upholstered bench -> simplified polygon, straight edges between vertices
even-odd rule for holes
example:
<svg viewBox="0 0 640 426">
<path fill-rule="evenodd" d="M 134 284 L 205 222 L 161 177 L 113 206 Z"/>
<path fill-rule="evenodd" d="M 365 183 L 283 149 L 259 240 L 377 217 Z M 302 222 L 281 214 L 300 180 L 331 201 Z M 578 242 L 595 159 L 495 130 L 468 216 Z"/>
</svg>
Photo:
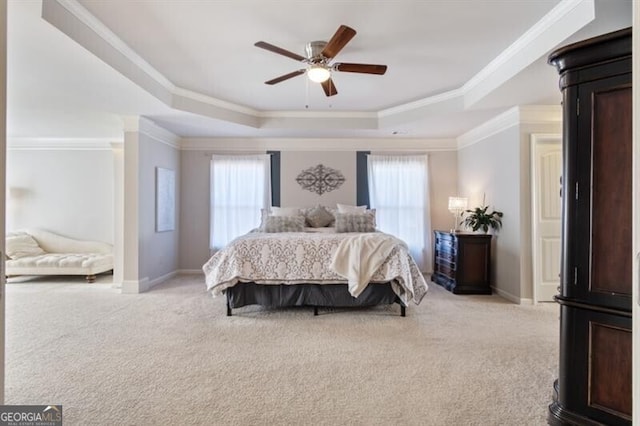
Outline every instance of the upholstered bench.
<svg viewBox="0 0 640 426">
<path fill-rule="evenodd" d="M 6 252 L 7 256 L 5 267 L 7 277 L 19 275 L 84 275 L 89 283 L 95 282 L 96 274 L 113 270 L 113 245 L 103 242 L 78 240 L 66 237 L 40 229 L 30 229 L 22 231 L 8 233 L 6 237 Z"/>
</svg>

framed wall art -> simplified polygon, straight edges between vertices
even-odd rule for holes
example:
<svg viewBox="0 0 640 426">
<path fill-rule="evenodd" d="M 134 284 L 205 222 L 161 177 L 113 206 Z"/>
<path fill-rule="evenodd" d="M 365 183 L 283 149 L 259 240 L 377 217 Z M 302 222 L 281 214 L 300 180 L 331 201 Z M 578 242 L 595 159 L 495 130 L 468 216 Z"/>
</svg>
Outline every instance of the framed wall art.
<svg viewBox="0 0 640 426">
<path fill-rule="evenodd" d="M 156 167 L 156 232 L 162 232 L 173 231 L 175 228 L 175 171 L 170 169 Z"/>
</svg>

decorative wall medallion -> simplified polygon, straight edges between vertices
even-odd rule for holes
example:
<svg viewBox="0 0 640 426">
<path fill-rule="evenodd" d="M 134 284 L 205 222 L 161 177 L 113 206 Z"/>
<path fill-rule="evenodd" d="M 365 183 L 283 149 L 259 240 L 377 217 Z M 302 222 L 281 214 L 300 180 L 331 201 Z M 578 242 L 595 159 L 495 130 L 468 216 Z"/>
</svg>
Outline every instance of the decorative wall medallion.
<svg viewBox="0 0 640 426">
<path fill-rule="evenodd" d="M 345 178 L 340 171 L 320 164 L 319 165 L 303 170 L 296 178 L 297 183 L 304 189 L 321 195 L 324 193 L 332 191 L 340 187 L 345 182 Z"/>
</svg>

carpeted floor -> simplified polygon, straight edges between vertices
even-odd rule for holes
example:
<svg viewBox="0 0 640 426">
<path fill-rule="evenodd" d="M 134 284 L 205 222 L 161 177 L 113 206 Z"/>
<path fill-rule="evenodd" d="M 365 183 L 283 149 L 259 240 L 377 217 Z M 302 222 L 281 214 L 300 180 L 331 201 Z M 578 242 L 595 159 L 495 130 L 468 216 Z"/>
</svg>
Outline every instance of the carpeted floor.
<svg viewBox="0 0 640 426">
<path fill-rule="evenodd" d="M 121 295 L 103 276 L 95 286 L 66 280 L 28 281 L 7 285 L 6 404 L 63 404 L 65 425 L 384 425 L 544 425 L 557 371 L 558 333 L 558 307 L 554 304 L 518 307 L 496 296 L 454 296 L 433 283 L 421 306 L 411 305 L 402 319 L 397 305 L 371 309 L 323 311 L 315 318 L 310 309 L 265 310 L 256 306 L 235 310 L 232 318 L 225 317 L 225 300 L 208 296 L 201 276 L 179 276 L 141 295 Z"/>
</svg>

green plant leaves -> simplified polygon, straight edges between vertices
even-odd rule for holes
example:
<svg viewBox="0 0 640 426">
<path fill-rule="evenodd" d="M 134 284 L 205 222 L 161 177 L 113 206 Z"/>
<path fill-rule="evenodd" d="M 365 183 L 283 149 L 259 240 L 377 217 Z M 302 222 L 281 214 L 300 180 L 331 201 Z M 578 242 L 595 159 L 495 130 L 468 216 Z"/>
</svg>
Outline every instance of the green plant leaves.
<svg viewBox="0 0 640 426">
<path fill-rule="evenodd" d="M 487 214 L 488 206 L 482 206 L 472 209 L 468 209 L 464 211 L 468 214 L 461 223 L 475 232 L 482 228 L 483 232 L 487 233 L 490 228 L 492 229 L 499 230 L 502 225 L 502 221 L 503 213 L 495 210 L 491 211 L 492 212 Z"/>
</svg>

